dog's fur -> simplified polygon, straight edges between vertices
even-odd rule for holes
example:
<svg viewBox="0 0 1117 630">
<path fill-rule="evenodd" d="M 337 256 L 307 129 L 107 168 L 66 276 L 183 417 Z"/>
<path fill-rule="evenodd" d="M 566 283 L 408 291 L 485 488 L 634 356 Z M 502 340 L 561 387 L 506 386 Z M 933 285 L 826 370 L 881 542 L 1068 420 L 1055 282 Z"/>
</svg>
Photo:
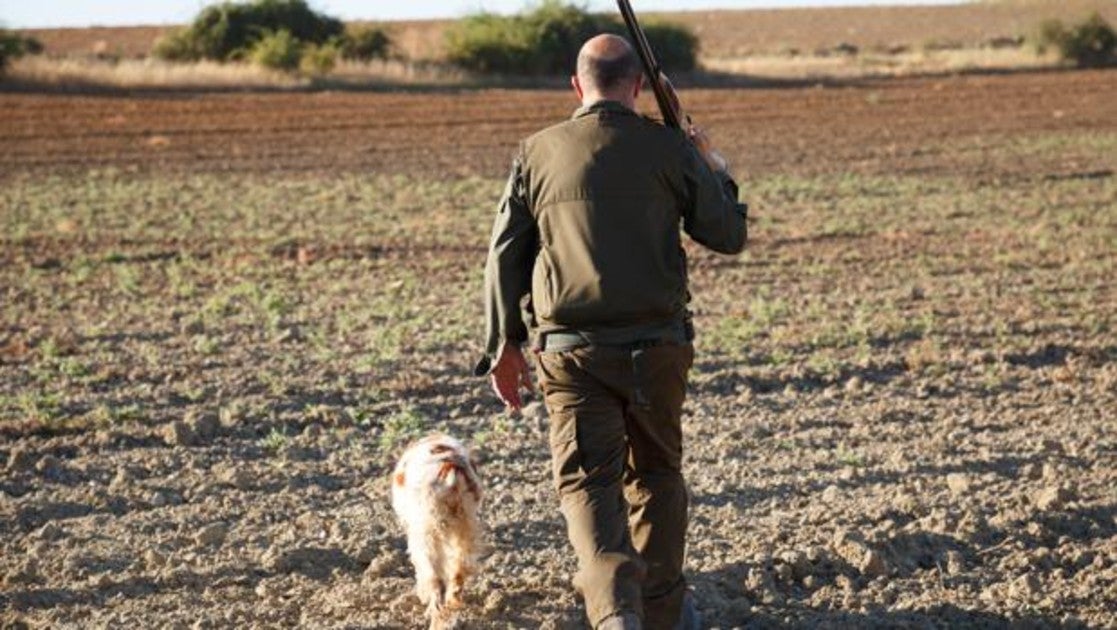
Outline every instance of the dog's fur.
<svg viewBox="0 0 1117 630">
<path fill-rule="evenodd" d="M 437 434 L 426 437 L 406 448 L 395 468 L 392 479 L 392 505 L 407 534 L 409 556 L 416 572 L 416 590 L 431 619 L 430 630 L 439 630 L 456 626 L 466 578 L 475 570 L 481 542 L 481 526 L 478 514 L 482 497 L 481 482 L 467 448 L 459 441 L 449 436 Z"/>
</svg>

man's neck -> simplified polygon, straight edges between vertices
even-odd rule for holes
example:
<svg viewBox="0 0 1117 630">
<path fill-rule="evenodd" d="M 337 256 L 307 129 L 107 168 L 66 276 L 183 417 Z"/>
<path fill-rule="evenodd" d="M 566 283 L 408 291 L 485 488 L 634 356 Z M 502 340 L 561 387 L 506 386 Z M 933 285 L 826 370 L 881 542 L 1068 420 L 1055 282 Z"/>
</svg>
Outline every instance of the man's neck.
<svg viewBox="0 0 1117 630">
<path fill-rule="evenodd" d="M 610 102 L 619 104 L 631 110 L 635 111 L 635 104 L 632 100 L 613 97 L 611 96 L 594 96 L 596 97 L 583 99 L 583 108 L 588 108 L 606 102 Z"/>
</svg>

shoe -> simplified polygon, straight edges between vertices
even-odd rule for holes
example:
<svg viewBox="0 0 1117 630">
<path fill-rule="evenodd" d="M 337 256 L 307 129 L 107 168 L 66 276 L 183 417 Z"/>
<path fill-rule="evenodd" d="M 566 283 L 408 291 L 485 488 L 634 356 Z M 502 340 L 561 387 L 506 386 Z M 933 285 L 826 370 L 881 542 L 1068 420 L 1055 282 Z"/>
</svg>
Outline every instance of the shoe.
<svg viewBox="0 0 1117 630">
<path fill-rule="evenodd" d="M 630 612 L 613 615 L 607 618 L 597 626 L 597 630 L 642 630 L 642 623 L 639 617 L 635 614 Z"/>
<path fill-rule="evenodd" d="M 675 626 L 675 630 L 700 630 L 702 626 L 701 615 L 698 611 L 693 592 L 688 590 L 684 593 L 679 622 Z"/>
</svg>

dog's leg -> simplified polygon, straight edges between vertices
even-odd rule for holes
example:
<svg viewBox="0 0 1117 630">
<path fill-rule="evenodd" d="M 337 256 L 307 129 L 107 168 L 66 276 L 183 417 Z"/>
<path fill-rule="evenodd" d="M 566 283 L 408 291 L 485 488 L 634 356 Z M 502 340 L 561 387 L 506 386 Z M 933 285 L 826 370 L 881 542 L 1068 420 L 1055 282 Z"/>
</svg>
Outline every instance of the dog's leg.
<svg viewBox="0 0 1117 630">
<path fill-rule="evenodd" d="M 431 630 L 443 630 L 454 627 L 447 624 L 445 601 L 447 588 L 444 572 L 445 566 L 445 557 L 438 544 L 432 538 L 430 532 L 420 531 L 409 542 L 409 548 L 416 573 L 416 588 L 420 601 L 425 605 Z"/>
<path fill-rule="evenodd" d="M 443 587 L 442 582 L 429 564 L 422 566 L 416 563 L 416 591 L 420 601 L 425 605 L 437 608 L 441 606 Z"/>
<path fill-rule="evenodd" d="M 426 570 L 422 571 L 417 570 L 417 589 L 420 600 L 426 606 L 426 610 L 430 623 L 431 630 L 440 630 L 445 627 L 443 623 L 444 611 L 445 585 L 434 569 L 428 564 Z"/>
<path fill-rule="evenodd" d="M 428 547 L 426 537 L 423 532 L 412 532 L 408 541 L 408 549 L 411 561 L 415 570 L 416 584 L 416 592 L 422 604 L 426 605 L 431 611 L 441 607 L 443 596 L 444 586 L 436 567 L 438 559 L 433 557 L 432 550 Z"/>
<path fill-rule="evenodd" d="M 430 619 L 429 630 L 453 630 L 458 628 L 457 608 L 454 604 L 452 597 L 453 588 L 452 581 L 445 580 L 445 575 L 435 575 L 432 588 L 436 589 L 427 608 L 428 615 Z M 443 572 L 446 568 L 447 556 L 440 554 L 438 566 Z"/>
<path fill-rule="evenodd" d="M 456 610 L 462 608 L 465 582 L 473 573 L 473 543 L 471 532 L 462 531 L 453 541 L 448 553 L 447 590 L 446 604 L 448 608 Z"/>
</svg>

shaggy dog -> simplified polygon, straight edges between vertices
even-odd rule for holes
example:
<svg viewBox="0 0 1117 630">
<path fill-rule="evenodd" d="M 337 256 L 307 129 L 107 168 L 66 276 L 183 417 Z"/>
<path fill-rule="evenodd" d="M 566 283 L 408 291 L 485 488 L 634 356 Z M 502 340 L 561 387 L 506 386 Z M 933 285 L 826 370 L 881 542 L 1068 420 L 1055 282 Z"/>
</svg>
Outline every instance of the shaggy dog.
<svg viewBox="0 0 1117 630">
<path fill-rule="evenodd" d="M 482 496 L 481 483 L 468 449 L 460 442 L 446 435 L 430 435 L 409 446 L 404 452 L 394 470 L 392 481 L 392 505 L 407 534 L 409 556 L 416 572 L 416 590 L 431 619 L 430 630 L 439 630 L 456 627 L 465 579 L 474 571 L 480 546 L 481 527 L 478 514 Z"/>
</svg>

